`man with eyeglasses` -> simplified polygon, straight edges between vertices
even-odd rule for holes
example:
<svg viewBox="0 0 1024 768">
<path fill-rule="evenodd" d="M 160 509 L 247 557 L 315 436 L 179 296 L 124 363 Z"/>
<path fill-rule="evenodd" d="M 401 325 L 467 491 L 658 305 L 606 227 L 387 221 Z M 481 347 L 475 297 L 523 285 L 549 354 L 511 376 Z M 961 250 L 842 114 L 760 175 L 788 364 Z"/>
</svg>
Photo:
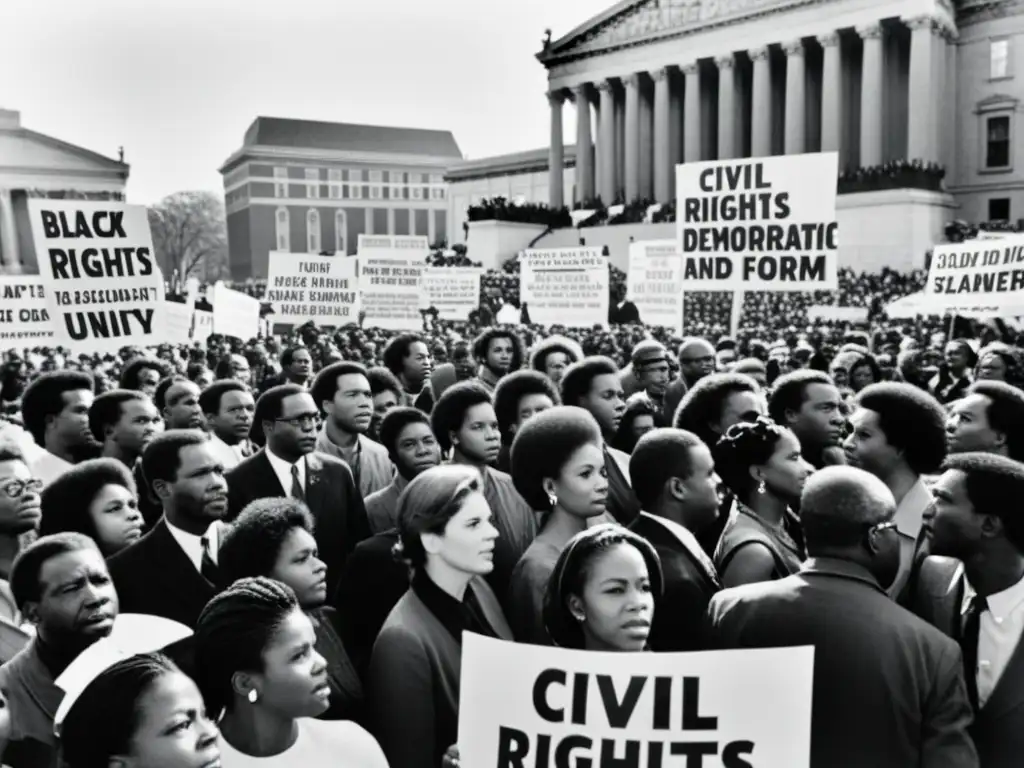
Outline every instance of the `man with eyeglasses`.
<svg viewBox="0 0 1024 768">
<path fill-rule="evenodd" d="M 798 573 L 781 580 L 750 584 L 721 591 L 711 599 L 706 622 L 708 644 L 712 650 L 814 646 L 811 766 L 978 766 L 978 757 L 968 731 L 972 716 L 958 643 L 891 600 L 885 591 L 900 569 L 900 543 L 894 520 L 897 505 L 891 491 L 880 479 L 858 468 L 835 466 L 820 470 L 808 479 L 801 498 L 801 520 L 809 558 Z"/>
<path fill-rule="evenodd" d="M 41 518 L 41 501 L 40 494 L 43 488 L 43 482 L 33 476 L 21 450 L 11 442 L 1 442 L 0 447 L 0 616 L 14 624 L 20 624 L 21 618 L 8 582 L 13 562 L 20 549 L 20 536 L 37 528 Z"/>
<path fill-rule="evenodd" d="M 668 419 L 672 418 L 676 409 L 689 389 L 706 376 L 715 371 L 716 353 L 714 348 L 706 339 L 693 337 L 684 340 L 678 349 L 679 375 L 668 385 L 664 398 L 664 412 Z"/>
<path fill-rule="evenodd" d="M 345 559 L 358 542 L 368 538 L 371 533 L 364 504 L 348 465 L 338 458 L 316 451 L 317 436 L 320 425 L 320 413 L 312 395 L 297 384 L 284 384 L 269 389 L 256 402 L 250 439 L 262 449 L 227 473 L 229 496 L 229 520 L 234 519 L 247 504 L 261 498 L 289 496 L 306 503 L 314 517 L 320 558 L 328 565 L 327 585 L 328 594 L 333 594 Z"/>
</svg>

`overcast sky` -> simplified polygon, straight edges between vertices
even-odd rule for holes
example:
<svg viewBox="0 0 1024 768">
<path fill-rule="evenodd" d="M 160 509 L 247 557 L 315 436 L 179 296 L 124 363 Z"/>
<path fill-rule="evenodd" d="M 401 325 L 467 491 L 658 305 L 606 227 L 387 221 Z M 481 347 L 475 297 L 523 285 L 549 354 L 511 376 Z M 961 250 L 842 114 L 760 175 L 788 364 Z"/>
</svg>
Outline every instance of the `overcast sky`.
<svg viewBox="0 0 1024 768">
<path fill-rule="evenodd" d="M 0 107 L 21 111 L 23 126 L 115 158 L 121 145 L 132 168 L 127 192 L 130 202 L 149 204 L 172 192 L 189 189 L 223 190 L 217 169 L 240 144 L 245 130 L 257 115 L 452 130 L 465 157 L 477 158 L 546 146 L 550 135 L 545 70 L 534 57 L 549 26 L 555 39 L 613 4 L 612 0 L 187 0 L 0 0 Z M 567 142 L 575 133 L 572 107 L 564 112 Z"/>
</svg>

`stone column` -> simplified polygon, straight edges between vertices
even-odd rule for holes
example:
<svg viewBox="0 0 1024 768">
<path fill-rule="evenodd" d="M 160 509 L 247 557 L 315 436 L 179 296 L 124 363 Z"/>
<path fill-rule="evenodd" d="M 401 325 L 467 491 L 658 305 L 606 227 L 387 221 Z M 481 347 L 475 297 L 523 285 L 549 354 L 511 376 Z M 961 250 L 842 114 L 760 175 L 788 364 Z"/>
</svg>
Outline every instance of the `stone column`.
<svg viewBox="0 0 1024 768">
<path fill-rule="evenodd" d="M 614 202 L 616 189 L 615 136 L 614 137 L 615 122 L 614 85 L 610 79 L 598 84 L 600 103 L 599 119 L 600 149 L 598 160 L 600 167 L 600 187 L 599 194 L 605 206 L 609 206 Z"/>
<path fill-rule="evenodd" d="M 0 273 L 13 274 L 20 273 L 21 268 L 11 195 L 9 189 L 0 188 Z M 39 258 L 43 258 L 45 254 L 39 254 Z"/>
<path fill-rule="evenodd" d="M 911 30 L 910 67 L 908 93 L 908 160 L 920 159 L 926 162 L 935 160 L 934 145 L 934 121 L 937 114 L 935 107 L 934 72 L 934 39 L 937 27 L 934 19 L 928 15 L 903 20 Z"/>
<path fill-rule="evenodd" d="M 639 75 L 634 73 L 624 78 L 626 111 L 625 118 L 624 163 L 625 187 L 625 201 L 629 203 L 635 201 L 640 195 L 640 160 L 639 151 L 640 93 Z"/>
<path fill-rule="evenodd" d="M 734 65 L 734 58 L 732 54 L 719 57 L 715 60 L 719 70 L 718 127 L 718 160 L 732 159 L 737 153 L 736 144 L 736 116 Z"/>
<path fill-rule="evenodd" d="M 670 85 L 667 67 L 650 72 L 654 83 L 654 198 L 657 203 L 669 203 L 672 199 L 672 165 L 670 147 L 671 134 L 670 111 Z"/>
<path fill-rule="evenodd" d="M 841 65 L 838 33 L 834 32 L 817 37 L 824 51 L 822 79 L 821 118 L 821 151 L 839 151 L 840 146 Z"/>
<path fill-rule="evenodd" d="M 882 162 L 883 120 L 883 52 L 882 26 L 878 23 L 856 28 L 863 41 L 863 55 L 860 110 L 860 167 L 876 166 Z"/>
<path fill-rule="evenodd" d="M 551 132 L 549 152 L 549 207 L 556 209 L 561 208 L 565 205 L 564 196 L 564 155 L 562 109 L 564 101 L 564 93 L 560 91 L 554 91 L 547 94 L 551 112 L 550 128 Z"/>
<path fill-rule="evenodd" d="M 957 113 L 956 108 L 956 100 L 958 95 L 957 66 L 958 47 L 957 49 L 958 32 L 952 28 L 946 28 L 945 65 L 946 79 L 941 122 L 945 129 L 941 148 L 941 161 L 947 170 L 946 184 L 956 184 L 956 178 L 950 178 L 953 173 L 957 154 L 955 142 Z"/>
<path fill-rule="evenodd" d="M 685 65 L 682 69 L 685 77 L 684 112 L 684 162 L 698 162 L 701 158 L 701 130 L 699 65 L 695 62 Z"/>
<path fill-rule="evenodd" d="M 751 145 L 751 157 L 766 157 L 772 154 L 771 140 L 772 134 L 772 97 L 768 46 L 748 51 L 753 64 L 753 71 L 751 121 L 752 138 Z"/>
<path fill-rule="evenodd" d="M 589 92 L 589 86 L 585 84 L 574 88 L 574 97 L 576 102 L 577 128 L 576 154 L 577 186 L 579 202 L 585 201 L 594 197 L 594 181 Z"/>
<path fill-rule="evenodd" d="M 376 234 L 374 231 L 374 223 L 373 210 L 370 206 L 364 207 L 364 226 L 365 234 L 370 235 Z M 411 231 L 414 231 L 415 221 L 414 216 L 414 212 L 409 212 L 412 217 L 410 227 Z"/>
<path fill-rule="evenodd" d="M 390 207 L 387 210 L 387 235 L 396 235 L 395 214 L 395 209 Z"/>
<path fill-rule="evenodd" d="M 436 241 L 437 236 L 436 229 L 436 211 L 432 208 L 428 208 L 427 212 L 428 214 L 428 245 L 433 245 Z"/>
<path fill-rule="evenodd" d="M 786 73 L 785 122 L 784 152 L 788 155 L 805 153 L 806 147 L 806 65 L 804 48 L 802 40 L 795 40 L 784 45 L 784 50 L 787 56 Z"/>
</svg>

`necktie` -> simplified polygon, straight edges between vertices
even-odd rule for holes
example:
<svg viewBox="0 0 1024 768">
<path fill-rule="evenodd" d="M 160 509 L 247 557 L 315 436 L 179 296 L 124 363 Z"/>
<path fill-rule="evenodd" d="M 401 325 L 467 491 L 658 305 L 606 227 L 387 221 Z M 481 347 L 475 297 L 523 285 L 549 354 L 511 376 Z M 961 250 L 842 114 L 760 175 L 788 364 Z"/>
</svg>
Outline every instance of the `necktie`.
<svg viewBox="0 0 1024 768">
<path fill-rule="evenodd" d="M 292 498 L 305 502 L 305 495 L 300 478 L 297 464 L 293 464 L 291 467 L 291 476 L 292 478 L 291 493 Z"/>
<path fill-rule="evenodd" d="M 976 712 L 979 706 L 977 684 L 978 648 L 981 614 L 988 609 L 986 598 L 982 596 L 974 596 L 966 615 L 961 643 L 965 674 L 969 697 Z"/>
<path fill-rule="evenodd" d="M 202 552 L 200 572 L 203 577 L 212 584 L 217 584 L 218 580 L 218 567 L 214 561 L 211 554 L 211 544 L 210 539 L 206 536 L 201 537 Z"/>
</svg>

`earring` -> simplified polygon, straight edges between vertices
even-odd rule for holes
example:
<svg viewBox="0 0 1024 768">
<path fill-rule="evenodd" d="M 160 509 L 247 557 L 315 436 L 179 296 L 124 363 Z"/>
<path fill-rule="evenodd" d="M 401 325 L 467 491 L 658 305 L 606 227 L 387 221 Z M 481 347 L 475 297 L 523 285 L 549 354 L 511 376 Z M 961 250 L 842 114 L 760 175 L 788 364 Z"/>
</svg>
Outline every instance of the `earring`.
<svg viewBox="0 0 1024 768">
<path fill-rule="evenodd" d="M 558 501 L 557 496 L 553 493 L 549 492 L 547 493 L 549 503 L 552 509 L 556 506 Z"/>
<path fill-rule="evenodd" d="M 763 495 L 766 491 L 766 485 L 764 480 L 762 477 L 757 488 L 757 493 Z"/>
<path fill-rule="evenodd" d="M 581 623 L 585 621 L 585 615 L 581 614 L 575 614 L 574 612 L 573 616 L 575 620 L 579 623 Z"/>
<path fill-rule="evenodd" d="M 258 693 L 256 689 L 251 689 L 247 695 L 247 699 L 250 704 L 255 704 L 259 697 Z"/>
</svg>

